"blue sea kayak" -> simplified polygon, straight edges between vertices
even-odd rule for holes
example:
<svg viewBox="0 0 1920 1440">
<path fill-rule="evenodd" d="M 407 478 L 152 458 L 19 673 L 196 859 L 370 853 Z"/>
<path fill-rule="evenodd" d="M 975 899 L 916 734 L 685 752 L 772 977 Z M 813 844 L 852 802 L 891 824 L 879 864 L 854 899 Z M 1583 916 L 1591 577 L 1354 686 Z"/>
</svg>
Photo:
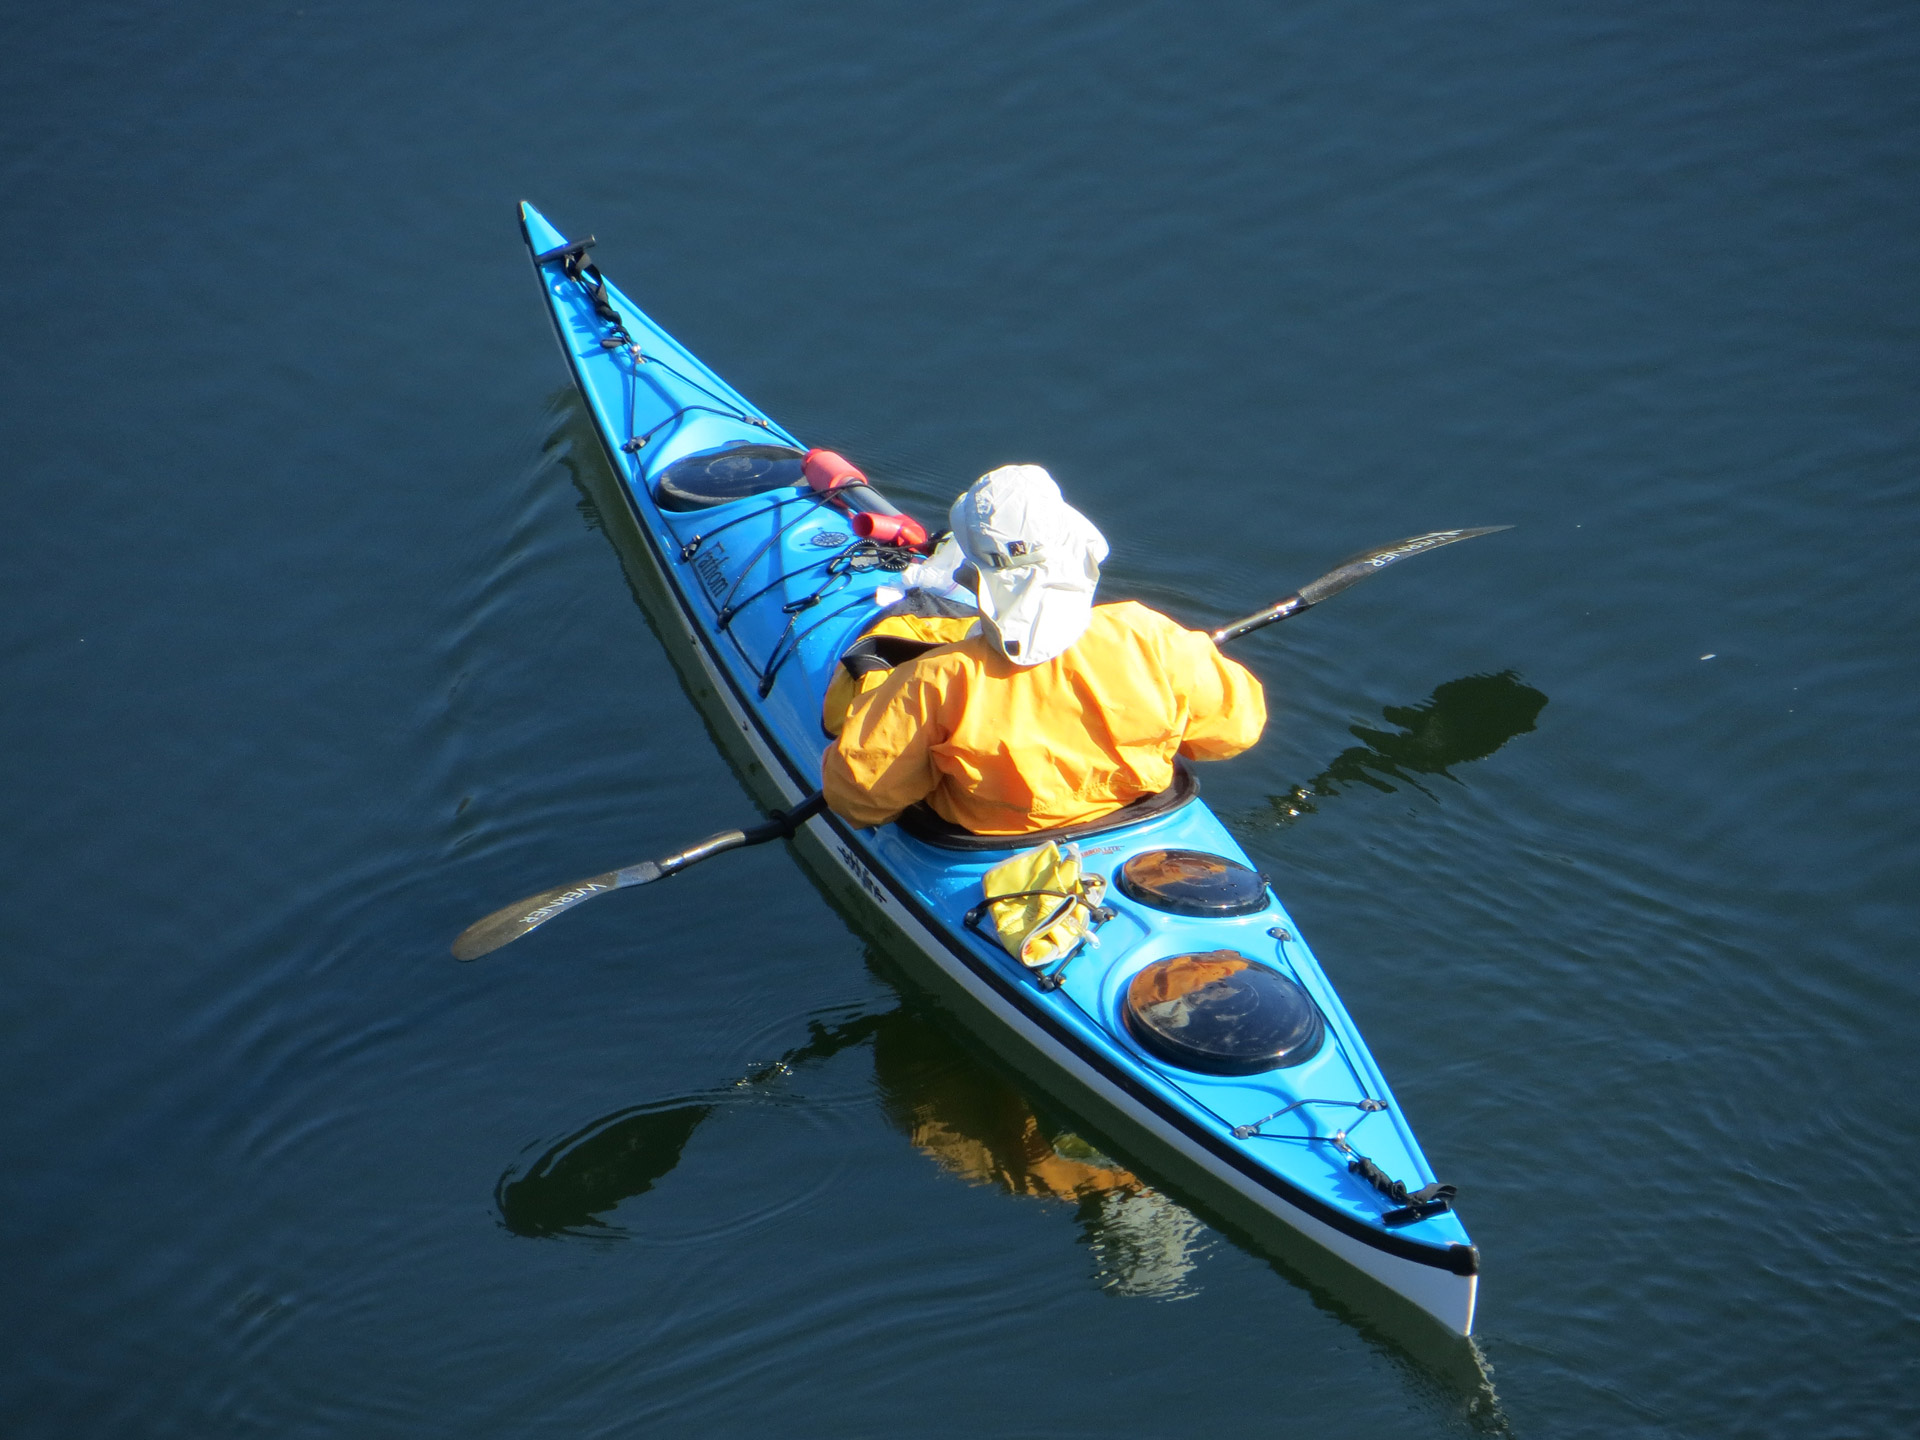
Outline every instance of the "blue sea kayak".
<svg viewBox="0 0 1920 1440">
<path fill-rule="evenodd" d="M 1004 950 L 980 915 L 985 872 L 1037 841 L 972 838 L 926 814 L 866 830 L 818 813 L 794 835 L 795 849 L 857 922 L 951 1002 L 988 1042 L 1181 1186 L 1259 1237 L 1279 1226 L 1319 1258 L 1330 1255 L 1459 1334 L 1472 1333 L 1479 1257 L 1362 1038 L 1280 900 L 1184 775 L 1172 792 L 1069 835 L 1089 868 L 1107 876 L 1107 920 L 1067 961 L 1032 971 Z M 855 535 L 846 497 L 818 493 L 802 479 L 803 444 L 720 379 L 601 276 L 584 241 L 574 245 L 528 204 L 521 224 L 561 347 L 619 484 L 623 513 L 604 515 L 689 691 L 758 799 L 788 809 L 820 787 L 823 699 L 844 651 L 900 592 L 901 551 Z M 878 491 L 866 491 L 864 509 L 890 508 Z"/>
</svg>

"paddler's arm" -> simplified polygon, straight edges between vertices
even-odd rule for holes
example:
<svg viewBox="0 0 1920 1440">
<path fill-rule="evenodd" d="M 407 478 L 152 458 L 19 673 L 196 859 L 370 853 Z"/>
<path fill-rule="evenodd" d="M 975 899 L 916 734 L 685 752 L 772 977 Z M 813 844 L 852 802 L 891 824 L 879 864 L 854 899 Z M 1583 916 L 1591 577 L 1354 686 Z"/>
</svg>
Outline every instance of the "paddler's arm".
<svg viewBox="0 0 1920 1440">
<path fill-rule="evenodd" d="M 902 582 L 909 589 L 923 587 L 944 594 L 951 586 L 976 594 L 979 586 L 978 568 L 967 558 L 950 532 L 943 532 L 931 552 L 925 560 L 909 567 Z"/>
<path fill-rule="evenodd" d="M 939 692 L 920 675 L 917 661 L 897 667 L 879 687 L 855 699 L 835 744 L 827 749 L 823 761 L 822 790 L 830 810 L 860 828 L 888 823 L 909 806 L 930 796 L 941 779 L 932 759 L 932 747 L 945 737 L 937 724 Z"/>
<path fill-rule="evenodd" d="M 1179 753 L 1190 760 L 1223 760 L 1241 753 L 1258 741 L 1266 724 L 1267 712 L 1263 686 L 1245 667 L 1221 654 L 1208 634 L 1180 629 L 1166 647 L 1171 675 L 1188 696 L 1189 719 Z"/>
</svg>

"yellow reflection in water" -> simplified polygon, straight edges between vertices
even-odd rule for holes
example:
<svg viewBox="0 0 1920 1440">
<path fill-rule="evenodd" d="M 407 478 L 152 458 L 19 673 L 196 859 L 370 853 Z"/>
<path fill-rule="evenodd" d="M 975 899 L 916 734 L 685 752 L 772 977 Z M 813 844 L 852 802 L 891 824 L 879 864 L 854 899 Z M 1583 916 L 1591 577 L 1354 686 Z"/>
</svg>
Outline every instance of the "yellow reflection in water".
<svg viewBox="0 0 1920 1440">
<path fill-rule="evenodd" d="M 1190 1277 L 1209 1234 L 1202 1223 L 1081 1137 L 1043 1117 L 1009 1080 L 965 1050 L 943 1028 L 906 1007 L 837 1023 L 810 1022 L 811 1039 L 723 1091 L 623 1109 L 584 1126 L 553 1144 L 527 1166 L 510 1169 L 496 1187 L 496 1201 L 505 1227 L 521 1235 L 618 1237 L 624 1232 L 609 1216 L 622 1202 L 653 1189 L 677 1167 L 693 1135 L 717 1111 L 845 1050 L 870 1044 L 877 1088 L 888 1120 L 943 1170 L 969 1183 L 994 1186 L 1010 1194 L 1070 1205 L 1093 1258 L 1097 1283 L 1116 1294 L 1172 1299 L 1196 1293 Z"/>
<path fill-rule="evenodd" d="M 874 1071 L 888 1116 L 916 1147 L 950 1173 L 970 1183 L 992 1185 L 1011 1194 L 1070 1204 L 1093 1257 L 1099 1284 L 1113 1293 L 1171 1299 L 1196 1293 L 1191 1276 L 1209 1234 L 1202 1222 L 1077 1134 L 1046 1118 L 1006 1077 L 968 1052 L 938 1025 L 902 1009 L 891 1014 L 874 1035 Z"/>
</svg>

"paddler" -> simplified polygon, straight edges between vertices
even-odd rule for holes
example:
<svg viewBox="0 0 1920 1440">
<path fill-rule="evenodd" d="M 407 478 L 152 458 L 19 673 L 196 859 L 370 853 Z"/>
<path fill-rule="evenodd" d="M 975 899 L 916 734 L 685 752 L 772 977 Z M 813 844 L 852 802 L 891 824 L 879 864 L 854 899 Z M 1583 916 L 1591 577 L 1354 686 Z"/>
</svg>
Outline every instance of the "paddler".
<svg viewBox="0 0 1920 1440">
<path fill-rule="evenodd" d="M 950 508 L 951 534 L 922 569 L 933 582 L 956 571 L 977 588 L 978 620 L 944 621 L 955 638 L 869 679 L 866 688 L 829 697 L 827 727 L 838 736 L 823 758 L 823 791 L 830 809 L 858 827 L 876 826 L 923 800 L 942 818 L 976 834 L 1017 836 L 1095 820 L 1173 784 L 1175 756 L 1198 761 L 1233 757 L 1256 743 L 1267 719 L 1262 686 L 1245 668 L 1220 654 L 1210 638 L 1133 601 L 1094 606 L 1093 597 L 1109 547 L 1094 525 L 1065 502 L 1049 473 L 1036 465 L 997 468 L 973 484 Z"/>
</svg>

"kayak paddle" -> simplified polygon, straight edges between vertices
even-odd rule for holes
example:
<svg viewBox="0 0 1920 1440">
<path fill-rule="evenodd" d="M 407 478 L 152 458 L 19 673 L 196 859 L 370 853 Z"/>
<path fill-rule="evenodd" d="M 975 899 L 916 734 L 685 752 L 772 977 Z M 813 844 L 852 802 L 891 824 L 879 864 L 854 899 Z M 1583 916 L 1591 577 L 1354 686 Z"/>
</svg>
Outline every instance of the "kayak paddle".
<svg viewBox="0 0 1920 1440">
<path fill-rule="evenodd" d="M 1217 645 L 1296 614 L 1319 603 L 1365 579 L 1398 560 L 1470 538 L 1506 530 L 1512 526 L 1491 526 L 1426 533 L 1358 554 L 1307 585 L 1262 610 L 1208 633 Z"/>
<path fill-rule="evenodd" d="M 599 894 L 655 882 L 720 853 L 791 836 L 801 825 L 824 808 L 824 797 L 817 791 L 789 812 L 776 812 L 763 825 L 717 833 L 681 851 L 654 861 L 647 861 L 549 889 L 498 910 L 465 929 L 451 945 L 456 959 L 468 962 L 501 947 L 557 915 Z"/>
<path fill-rule="evenodd" d="M 720 853 L 791 837 L 800 826 L 826 808 L 823 795 L 816 790 L 791 811 L 774 813 L 764 824 L 718 833 L 660 860 L 647 861 L 548 889 L 498 910 L 462 931 L 451 947 L 456 959 L 469 962 L 504 946 L 557 915 L 599 895 L 661 880 Z M 1208 633 L 1216 645 L 1302 612 L 1399 560 L 1463 540 L 1513 527 L 1496 526 L 1431 532 L 1364 552 L 1263 610 Z"/>
</svg>

